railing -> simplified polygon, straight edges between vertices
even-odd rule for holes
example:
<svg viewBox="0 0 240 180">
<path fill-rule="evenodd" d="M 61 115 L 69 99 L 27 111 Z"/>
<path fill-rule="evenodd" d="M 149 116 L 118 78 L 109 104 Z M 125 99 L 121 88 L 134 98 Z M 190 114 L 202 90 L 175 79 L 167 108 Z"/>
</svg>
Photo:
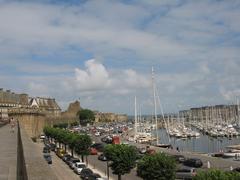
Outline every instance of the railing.
<svg viewBox="0 0 240 180">
<path fill-rule="evenodd" d="M 28 178 L 26 168 L 24 156 L 23 149 L 21 134 L 20 129 L 19 122 L 17 122 L 17 127 L 18 131 L 17 138 L 17 180 L 28 180 Z"/>
</svg>

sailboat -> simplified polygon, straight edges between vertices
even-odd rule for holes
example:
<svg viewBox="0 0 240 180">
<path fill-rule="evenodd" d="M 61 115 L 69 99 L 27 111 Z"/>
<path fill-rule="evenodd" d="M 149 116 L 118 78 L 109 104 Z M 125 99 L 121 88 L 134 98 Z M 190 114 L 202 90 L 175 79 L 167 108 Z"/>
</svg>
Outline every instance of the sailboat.
<svg viewBox="0 0 240 180">
<path fill-rule="evenodd" d="M 140 113 L 138 116 L 137 104 L 137 100 L 135 95 L 135 121 L 134 130 L 135 128 L 134 137 L 134 141 L 136 142 L 143 143 L 147 143 L 151 141 L 152 141 L 152 137 L 151 133 L 146 131 L 147 130 L 144 130 L 149 128 L 145 126 L 146 125 L 141 122 L 141 111 L 140 109 Z"/>
<path fill-rule="evenodd" d="M 165 144 L 159 143 L 158 125 L 157 112 L 157 108 L 156 93 L 156 85 L 154 79 L 154 70 L 152 66 L 152 80 L 153 96 L 154 112 L 155 127 L 156 133 L 156 142 L 155 146 L 163 148 L 167 148 L 171 147 L 171 144 Z M 164 119 L 164 115 L 162 113 L 162 115 Z M 159 103 L 160 105 L 160 100 Z"/>
</svg>

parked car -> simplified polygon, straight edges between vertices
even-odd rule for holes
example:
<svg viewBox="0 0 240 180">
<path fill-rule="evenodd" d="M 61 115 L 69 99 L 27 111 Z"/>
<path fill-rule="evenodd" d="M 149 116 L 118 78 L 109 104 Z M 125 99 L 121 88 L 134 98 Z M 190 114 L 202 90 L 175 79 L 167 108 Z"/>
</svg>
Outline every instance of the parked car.
<svg viewBox="0 0 240 180">
<path fill-rule="evenodd" d="M 187 180 L 188 179 L 192 179 L 195 175 L 196 177 L 196 173 L 197 174 L 195 169 L 193 168 L 186 168 L 182 169 L 177 169 L 176 172 L 176 179 L 183 179 Z"/>
<path fill-rule="evenodd" d="M 55 151 L 56 145 L 53 143 L 51 143 L 49 144 L 50 148 L 51 151 Z"/>
<path fill-rule="evenodd" d="M 104 136 L 106 137 L 101 138 L 101 141 L 105 143 L 110 144 L 112 143 L 112 137 L 108 136 Z"/>
<path fill-rule="evenodd" d="M 74 172 L 78 174 L 80 174 L 82 170 L 86 168 L 86 167 L 85 163 L 80 162 L 76 162 L 74 166 Z"/>
<path fill-rule="evenodd" d="M 63 161 L 65 162 L 72 157 L 70 154 L 64 154 L 64 156 L 62 158 Z"/>
<path fill-rule="evenodd" d="M 84 179 L 91 180 L 97 180 L 102 177 L 98 174 L 96 173 L 92 173 L 94 174 L 91 174 Z"/>
<path fill-rule="evenodd" d="M 90 154 L 93 155 L 97 155 L 98 152 L 96 148 L 91 147 L 90 150 Z"/>
<path fill-rule="evenodd" d="M 43 149 L 43 153 L 50 153 L 50 148 L 48 146 L 44 146 Z"/>
<path fill-rule="evenodd" d="M 43 155 L 45 160 L 46 160 L 48 164 L 52 164 L 52 159 L 50 154 L 45 154 Z"/>
<path fill-rule="evenodd" d="M 59 158 L 62 158 L 66 152 L 65 151 L 64 149 L 58 148 L 56 154 Z"/>
<path fill-rule="evenodd" d="M 240 172 L 240 167 L 237 167 L 232 170 L 232 171 L 236 172 Z"/>
<path fill-rule="evenodd" d="M 193 167 L 197 168 L 202 167 L 203 163 L 201 160 L 202 159 L 194 158 L 189 158 L 191 159 L 187 159 L 182 163 L 186 166 Z"/>
<path fill-rule="evenodd" d="M 74 169 L 75 162 L 76 163 L 81 161 L 77 158 L 71 158 L 69 162 L 69 167 L 72 169 Z"/>
<path fill-rule="evenodd" d="M 85 180 L 86 179 L 91 175 L 93 174 L 93 171 L 91 170 L 92 169 L 86 168 L 82 170 L 80 174 L 80 177 Z"/>
<path fill-rule="evenodd" d="M 45 135 L 43 134 L 41 134 L 40 137 L 40 139 L 45 139 Z"/>
<path fill-rule="evenodd" d="M 73 160 L 71 159 L 75 157 L 68 157 L 65 159 L 65 163 L 68 165 L 69 165 L 71 160 Z"/>
<path fill-rule="evenodd" d="M 97 131 L 97 133 L 96 131 L 94 135 L 98 137 L 99 136 L 101 135 L 100 132 Z"/>
<path fill-rule="evenodd" d="M 107 161 L 107 157 L 103 154 L 101 154 L 98 156 L 98 160 L 105 161 Z"/>
<path fill-rule="evenodd" d="M 181 163 L 182 163 L 187 159 L 182 155 L 173 155 L 172 157 L 174 158 L 176 162 Z"/>
<path fill-rule="evenodd" d="M 103 152 L 104 148 L 104 144 L 102 143 L 93 143 L 95 144 L 91 145 L 91 147 L 97 149 L 97 151 L 102 152 Z"/>
</svg>

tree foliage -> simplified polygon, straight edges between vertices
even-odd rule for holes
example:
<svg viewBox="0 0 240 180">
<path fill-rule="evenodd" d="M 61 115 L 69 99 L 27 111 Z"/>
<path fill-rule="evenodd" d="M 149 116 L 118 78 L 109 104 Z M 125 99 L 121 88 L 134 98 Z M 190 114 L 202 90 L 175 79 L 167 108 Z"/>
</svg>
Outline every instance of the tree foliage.
<svg viewBox="0 0 240 180">
<path fill-rule="evenodd" d="M 94 112 L 88 109 L 83 109 L 78 112 L 79 120 L 79 121 L 82 126 L 86 126 L 89 122 L 90 124 L 94 122 L 95 119 Z"/>
<path fill-rule="evenodd" d="M 73 121 L 75 122 L 71 122 L 70 126 L 73 127 L 74 126 L 78 126 L 79 124 L 79 122 L 77 121 Z"/>
<path fill-rule="evenodd" d="M 55 128 L 66 129 L 68 127 L 68 123 L 60 123 L 58 124 L 54 124 L 53 127 Z"/>
<path fill-rule="evenodd" d="M 202 171 L 198 172 L 196 176 L 192 179 L 195 180 L 239 180 L 240 178 L 240 174 L 238 173 L 229 171 L 227 172 L 221 170 L 211 169 L 213 170 L 206 171 Z"/>
<path fill-rule="evenodd" d="M 135 148 L 132 146 L 130 146 L 122 144 L 109 144 L 111 145 L 107 145 L 104 150 L 104 154 L 106 155 L 107 159 L 111 161 L 110 166 L 113 171 L 113 174 L 117 174 L 119 179 L 121 179 L 121 175 L 123 175 L 130 172 L 132 168 L 134 168 L 136 164 L 137 154 L 136 148 Z"/>
<path fill-rule="evenodd" d="M 88 155 L 89 153 L 89 149 L 92 143 L 91 137 L 86 134 L 79 135 L 79 134 L 72 133 L 69 131 L 63 129 L 57 128 L 45 127 L 44 130 L 45 135 L 49 138 L 54 138 L 57 142 L 62 143 L 65 145 L 65 149 L 67 144 L 72 151 L 72 156 L 73 154 L 73 150 L 77 151 L 75 152 L 83 156 Z"/>
<path fill-rule="evenodd" d="M 88 155 L 89 155 L 89 150 L 92 143 L 92 141 L 89 135 L 85 134 L 80 134 L 82 135 L 78 135 L 78 137 L 76 141 L 75 148 L 76 153 L 83 156 Z"/>
<path fill-rule="evenodd" d="M 164 153 L 157 153 L 153 155 L 147 155 L 145 156 L 138 162 L 137 167 L 137 174 L 145 180 L 150 180 L 148 179 L 155 180 L 173 180 L 175 179 L 175 175 L 176 165 L 175 160 L 171 157 L 167 155 Z"/>
</svg>

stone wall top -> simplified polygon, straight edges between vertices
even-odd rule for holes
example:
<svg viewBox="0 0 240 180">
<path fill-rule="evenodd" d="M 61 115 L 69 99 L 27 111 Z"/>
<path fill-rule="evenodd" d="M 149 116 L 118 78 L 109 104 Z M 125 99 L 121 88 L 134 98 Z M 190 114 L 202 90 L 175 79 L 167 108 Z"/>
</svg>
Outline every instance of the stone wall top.
<svg viewBox="0 0 240 180">
<path fill-rule="evenodd" d="M 39 146 L 35 143 L 33 143 L 29 136 L 28 137 L 24 129 L 25 128 L 21 128 L 21 133 L 23 148 L 24 156 L 25 160 L 28 179 L 33 180 L 47 180 L 45 179 L 57 180 L 57 178 L 54 173 L 52 169 L 48 167 L 48 165 L 46 161 L 44 160 L 43 155 Z"/>
</svg>

